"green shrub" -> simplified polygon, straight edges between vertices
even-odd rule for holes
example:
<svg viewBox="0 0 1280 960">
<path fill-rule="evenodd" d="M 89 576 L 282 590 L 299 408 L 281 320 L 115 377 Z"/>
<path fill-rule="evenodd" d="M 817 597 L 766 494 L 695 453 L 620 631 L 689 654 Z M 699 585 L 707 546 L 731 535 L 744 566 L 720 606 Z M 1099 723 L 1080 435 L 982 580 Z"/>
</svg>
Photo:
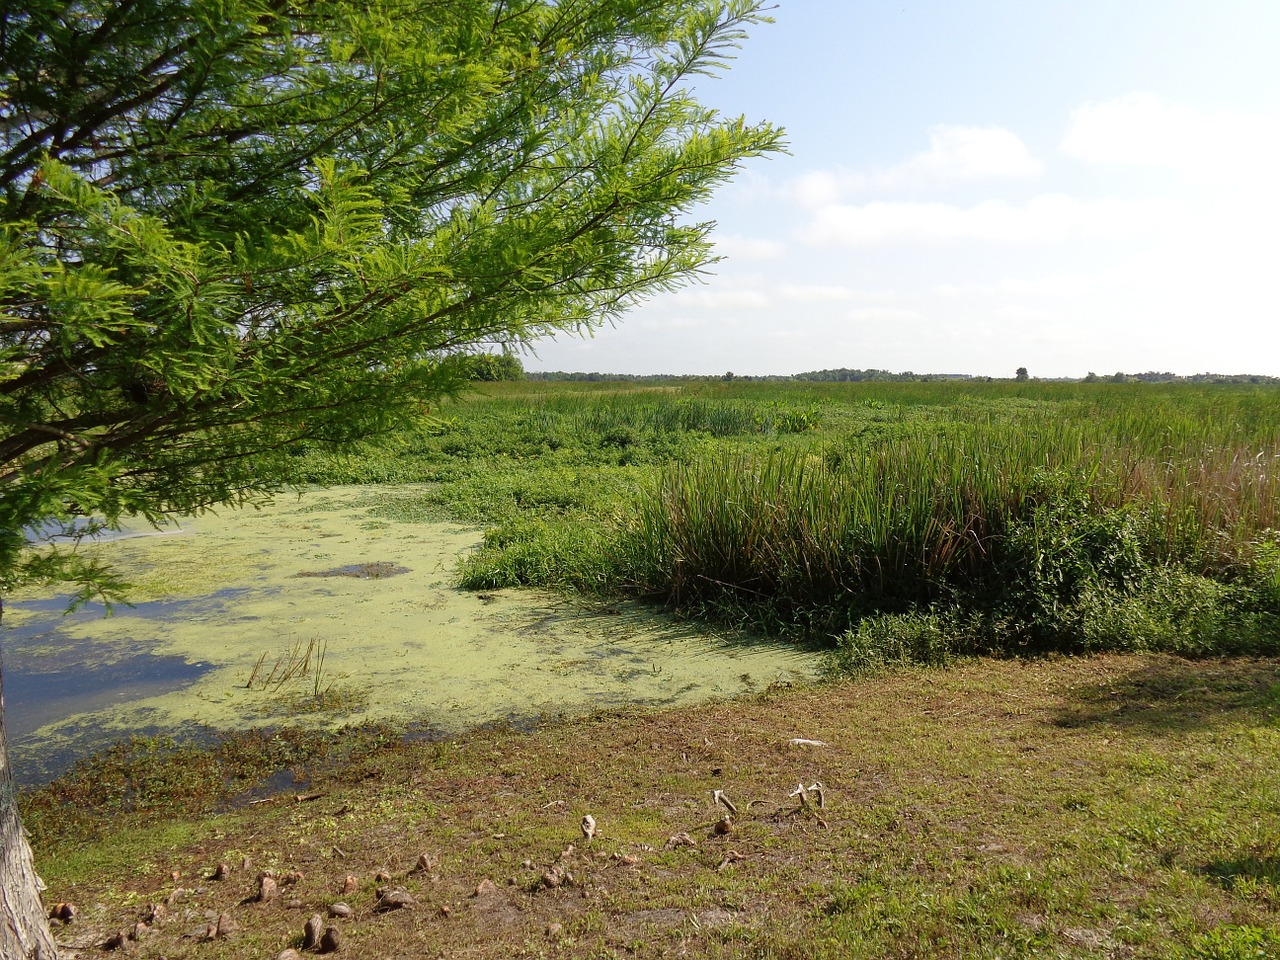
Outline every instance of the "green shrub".
<svg viewBox="0 0 1280 960">
<path fill-rule="evenodd" d="M 822 420 L 821 411 L 816 406 L 805 409 L 780 409 L 775 411 L 772 418 L 774 429 L 780 433 L 802 433 L 817 428 Z"/>
<path fill-rule="evenodd" d="M 615 577 L 687 607 L 773 625 L 779 621 L 845 633 L 839 642 L 853 651 L 862 642 L 886 643 L 883 632 L 934 623 L 873 618 L 952 605 L 986 621 L 984 648 L 996 652 L 1147 648 L 1192 653 L 1273 649 L 1279 550 L 1244 541 L 1266 505 L 1242 496 L 1225 512 L 1220 489 L 1186 484 L 1186 471 L 1125 458 L 1124 451 L 1091 445 L 1079 428 L 1043 423 L 1037 433 L 954 428 L 899 436 L 855 455 L 783 450 L 760 456 L 726 453 L 668 467 L 654 493 L 644 498 L 617 557 L 628 566 Z M 1169 490 L 1169 476 L 1180 477 L 1176 498 Z M 1219 477 L 1222 471 L 1200 465 L 1203 476 Z M 917 632 L 908 647 L 928 638 Z"/>
<path fill-rule="evenodd" d="M 504 523 L 486 532 L 483 550 L 464 559 L 458 572 L 458 583 L 465 589 L 476 590 L 535 585 L 569 587 L 585 592 L 598 592 L 605 588 L 612 573 L 604 557 L 604 539 L 598 531 L 574 522 L 516 519 Z"/>
<path fill-rule="evenodd" d="M 860 675 L 890 667 L 911 664 L 941 666 L 981 648 L 980 631 L 973 623 L 967 622 L 955 611 L 926 610 L 899 614 L 884 614 L 865 618 L 839 636 L 830 662 L 833 672 Z"/>
</svg>

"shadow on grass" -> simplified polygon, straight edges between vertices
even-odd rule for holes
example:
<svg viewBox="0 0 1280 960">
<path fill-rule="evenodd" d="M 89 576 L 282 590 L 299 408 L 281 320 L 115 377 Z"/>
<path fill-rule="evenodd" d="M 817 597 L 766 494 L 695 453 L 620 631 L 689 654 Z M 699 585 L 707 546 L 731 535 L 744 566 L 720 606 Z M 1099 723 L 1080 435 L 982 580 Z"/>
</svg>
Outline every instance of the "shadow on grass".
<svg viewBox="0 0 1280 960">
<path fill-rule="evenodd" d="M 1148 657 L 1125 675 L 1113 677 L 1108 682 L 1078 687 L 1070 692 L 1069 699 L 1054 720 L 1055 726 L 1070 728 L 1101 724 L 1170 733 L 1240 723 L 1262 726 L 1280 726 L 1280 658 L 1250 659 L 1190 660 L 1168 656 Z"/>
<path fill-rule="evenodd" d="M 654 603 L 629 599 L 602 601 L 568 595 L 558 602 L 542 608 L 541 614 L 524 627 L 525 631 L 537 631 L 554 624 L 576 623 L 608 637 L 619 639 L 641 637 L 655 642 L 672 643 L 694 641 L 731 651 L 790 652 L 801 658 L 814 658 L 827 650 L 817 644 L 797 642 L 743 629 L 725 627 L 674 613 Z M 477 597 L 483 600 L 487 594 L 477 592 Z"/>
<path fill-rule="evenodd" d="M 1220 860 L 1211 862 L 1202 868 L 1202 872 L 1224 888 L 1229 890 L 1235 887 L 1242 881 L 1250 881 L 1267 884 L 1280 889 L 1280 857 L 1247 855 L 1233 860 Z"/>
</svg>

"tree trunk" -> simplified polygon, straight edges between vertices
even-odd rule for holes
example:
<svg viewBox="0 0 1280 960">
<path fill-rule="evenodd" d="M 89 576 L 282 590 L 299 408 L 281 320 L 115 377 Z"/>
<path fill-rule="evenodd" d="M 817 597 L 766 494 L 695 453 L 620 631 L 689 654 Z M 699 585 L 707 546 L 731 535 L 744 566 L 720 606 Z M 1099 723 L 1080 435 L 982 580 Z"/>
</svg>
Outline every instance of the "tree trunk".
<svg viewBox="0 0 1280 960">
<path fill-rule="evenodd" d="M 9 763 L 3 716 L 3 665 L 0 661 L 0 960 L 57 960 L 57 949 L 40 897 L 41 883 L 35 871 L 32 854 L 20 823 L 13 775 Z M 3 601 L 0 599 L 0 620 L 3 614 Z"/>
</svg>

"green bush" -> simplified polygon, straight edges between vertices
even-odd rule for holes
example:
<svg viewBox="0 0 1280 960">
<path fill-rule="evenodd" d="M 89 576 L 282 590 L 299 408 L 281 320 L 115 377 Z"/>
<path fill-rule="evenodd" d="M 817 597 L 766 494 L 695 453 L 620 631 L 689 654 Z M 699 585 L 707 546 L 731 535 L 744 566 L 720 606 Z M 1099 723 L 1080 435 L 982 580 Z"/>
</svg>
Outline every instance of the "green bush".
<svg viewBox="0 0 1280 960">
<path fill-rule="evenodd" d="M 774 627 L 778 622 L 841 634 L 840 645 L 907 644 L 928 661 L 934 620 L 874 619 L 947 606 L 986 622 L 981 641 L 969 636 L 963 644 L 1001 653 L 1146 648 L 1201 654 L 1274 649 L 1279 550 L 1244 541 L 1255 520 L 1244 497 L 1225 518 L 1218 489 L 1192 487 L 1172 461 L 1152 466 L 1132 453 L 1090 444 L 1079 429 L 1043 424 L 1040 432 L 981 432 L 969 427 L 916 433 L 837 457 L 784 449 L 759 456 L 725 453 L 667 468 L 656 491 L 643 499 L 618 557 L 629 566 L 617 576 L 679 605 Z M 1170 494 L 1169 472 L 1179 480 Z M 1210 479 L 1220 472 L 1199 466 Z"/>
<path fill-rule="evenodd" d="M 464 559 L 460 567 L 458 581 L 463 588 L 474 590 L 536 585 L 570 587 L 587 593 L 604 589 L 612 573 L 604 558 L 604 540 L 598 531 L 574 522 L 522 519 L 513 519 L 486 532 L 483 550 Z"/>
<path fill-rule="evenodd" d="M 835 673 L 865 674 L 889 667 L 916 664 L 942 666 L 985 646 L 979 641 L 980 629 L 972 623 L 964 621 L 957 611 L 924 610 L 900 614 L 884 614 L 865 618 L 839 636 L 830 663 Z"/>
</svg>

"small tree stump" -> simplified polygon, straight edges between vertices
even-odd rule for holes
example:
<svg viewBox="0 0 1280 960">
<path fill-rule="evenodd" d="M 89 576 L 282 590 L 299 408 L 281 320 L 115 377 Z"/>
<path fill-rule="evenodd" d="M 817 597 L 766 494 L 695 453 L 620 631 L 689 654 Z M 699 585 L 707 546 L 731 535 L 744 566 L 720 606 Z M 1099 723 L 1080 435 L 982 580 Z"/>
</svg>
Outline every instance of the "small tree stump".
<svg viewBox="0 0 1280 960">
<path fill-rule="evenodd" d="M 331 953 L 339 951 L 341 947 L 341 938 L 339 930 L 336 926 L 328 926 L 321 937 L 318 949 L 320 953 Z"/>
<path fill-rule="evenodd" d="M 263 875 L 259 880 L 259 890 L 257 896 L 258 902 L 268 902 L 276 898 L 279 894 L 279 889 L 276 880 L 272 877 L 268 875 Z"/>
<path fill-rule="evenodd" d="M 324 930 L 324 918 L 319 914 L 314 914 L 306 923 L 304 927 L 303 949 L 310 950 L 317 948 Z"/>
<path fill-rule="evenodd" d="M 383 912 L 410 907 L 416 903 L 413 897 L 402 887 L 384 887 L 376 890 L 377 898 L 374 908 L 375 912 Z"/>
<path fill-rule="evenodd" d="M 102 945 L 103 951 L 115 951 L 125 949 L 128 940 L 127 933 L 123 930 L 118 930 L 108 938 Z"/>
<path fill-rule="evenodd" d="M 77 909 L 73 904 L 66 902 L 58 902 L 50 910 L 49 915 L 50 919 L 55 919 L 68 924 L 77 915 Z"/>
</svg>

